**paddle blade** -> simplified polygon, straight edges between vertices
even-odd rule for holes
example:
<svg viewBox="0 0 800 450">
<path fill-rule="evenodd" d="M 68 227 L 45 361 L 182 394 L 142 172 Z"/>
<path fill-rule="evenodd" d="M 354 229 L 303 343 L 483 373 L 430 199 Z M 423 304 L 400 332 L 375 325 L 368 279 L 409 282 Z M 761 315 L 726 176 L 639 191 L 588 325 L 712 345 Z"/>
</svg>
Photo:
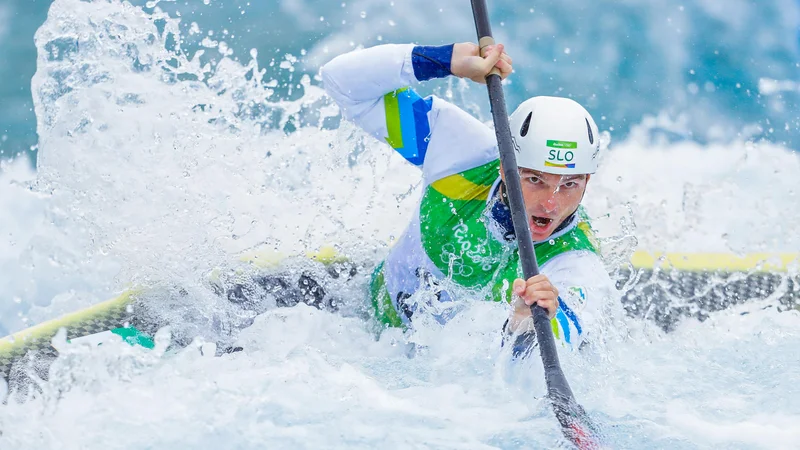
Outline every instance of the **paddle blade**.
<svg viewBox="0 0 800 450">
<path fill-rule="evenodd" d="M 574 446 L 580 450 L 598 450 L 603 448 L 599 428 L 590 418 L 583 408 L 573 400 L 567 399 L 560 396 L 551 394 L 550 398 L 553 403 L 554 410 L 558 420 L 561 425 L 563 434 Z"/>
</svg>

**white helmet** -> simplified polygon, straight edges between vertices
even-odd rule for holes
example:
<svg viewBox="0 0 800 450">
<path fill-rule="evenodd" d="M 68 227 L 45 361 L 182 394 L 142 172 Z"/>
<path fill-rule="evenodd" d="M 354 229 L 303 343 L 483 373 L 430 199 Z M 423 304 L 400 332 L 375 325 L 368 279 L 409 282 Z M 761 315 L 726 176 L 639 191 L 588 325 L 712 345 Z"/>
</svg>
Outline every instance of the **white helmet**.
<svg viewBox="0 0 800 450">
<path fill-rule="evenodd" d="M 562 175 L 595 173 L 599 164 L 600 140 L 597 126 L 590 114 L 579 104 L 573 100 L 566 98 L 539 96 L 532 98 L 522 103 L 510 117 L 509 120 L 518 166 L 543 172 Z"/>
</svg>

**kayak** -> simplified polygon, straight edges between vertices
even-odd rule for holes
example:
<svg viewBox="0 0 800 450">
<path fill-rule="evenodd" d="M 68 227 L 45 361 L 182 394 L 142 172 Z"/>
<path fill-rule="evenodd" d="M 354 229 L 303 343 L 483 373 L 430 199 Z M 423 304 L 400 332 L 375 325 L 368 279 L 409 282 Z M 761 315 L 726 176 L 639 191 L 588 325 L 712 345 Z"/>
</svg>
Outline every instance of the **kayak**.
<svg viewBox="0 0 800 450">
<path fill-rule="evenodd" d="M 629 317 L 652 320 L 665 331 L 672 331 L 683 318 L 693 317 L 703 322 L 713 313 L 737 305 L 759 300 L 770 299 L 769 305 L 783 311 L 797 308 L 800 303 L 800 255 L 787 253 L 783 254 L 756 253 L 743 256 L 729 254 L 707 253 L 690 254 L 686 253 L 656 254 L 637 251 L 632 257 L 630 267 L 621 269 L 616 286 L 624 292 L 622 299 L 623 305 Z"/>
<path fill-rule="evenodd" d="M 173 287 L 165 289 L 161 287 L 129 289 L 109 300 L 30 327 L 0 339 L 0 378 L 11 379 L 14 365 L 28 354 L 38 361 L 55 359 L 57 352 L 50 342 L 61 328 L 65 329 L 67 341 L 71 343 L 99 343 L 117 336 L 129 344 L 150 348 L 154 347 L 153 337 L 158 329 L 167 325 L 174 325 L 151 313 L 153 297 L 180 296 L 182 289 Z M 254 252 L 241 255 L 239 260 L 263 274 L 253 277 L 253 281 L 266 291 L 275 294 L 277 306 L 292 306 L 302 302 L 320 308 L 335 309 L 335 303 L 316 281 L 301 269 L 299 277 L 290 280 L 292 275 L 275 275 L 271 273 L 288 261 L 302 259 L 306 269 L 313 265 L 327 267 L 326 273 L 338 276 L 339 265 L 346 261 L 331 247 L 326 247 L 317 252 L 307 254 L 303 257 L 289 257 L 272 252 Z M 241 284 L 225 281 L 218 270 L 208 275 L 208 287 L 216 294 L 239 306 L 244 310 L 254 310 L 259 313 L 264 306 L 253 301 Z M 185 339 L 181 344 L 187 345 L 190 341 Z M 346 270 L 353 270 L 348 263 Z M 40 376 L 47 376 L 43 371 Z"/>
<path fill-rule="evenodd" d="M 750 301 L 770 298 L 772 306 L 785 311 L 800 306 L 800 276 L 796 275 L 800 259 L 799 254 L 753 254 L 742 256 L 727 254 L 654 253 L 636 252 L 626 266 L 615 269 L 613 275 L 617 281 L 617 287 L 623 291 L 622 303 L 629 316 L 653 321 L 665 331 L 670 331 L 683 319 L 690 316 L 704 321 L 714 312 Z M 14 364 L 30 352 L 35 352 L 39 358 L 53 358 L 58 354 L 50 342 L 61 328 L 65 328 L 68 341 L 98 343 L 116 336 L 129 344 L 152 348 L 155 330 L 168 323 L 155 323 L 145 314 L 141 314 L 150 293 L 146 288 L 128 290 L 112 299 L 31 327 L 0 339 L 0 376 L 9 380 Z M 305 270 L 293 271 L 291 276 L 274 275 L 287 258 L 273 253 L 253 252 L 241 256 L 240 260 L 256 270 L 255 283 L 266 291 L 275 294 L 277 306 L 292 306 L 301 302 L 323 309 L 337 310 L 337 303 L 325 281 L 316 279 Z M 308 266 L 324 267 L 332 279 L 352 278 L 358 268 L 331 248 L 327 247 L 305 257 Z M 220 296 L 258 314 L 263 307 L 251 299 L 242 285 L 221 282 L 217 273 L 209 275 L 209 286 Z M 221 352 L 234 350 L 222 348 Z"/>
</svg>

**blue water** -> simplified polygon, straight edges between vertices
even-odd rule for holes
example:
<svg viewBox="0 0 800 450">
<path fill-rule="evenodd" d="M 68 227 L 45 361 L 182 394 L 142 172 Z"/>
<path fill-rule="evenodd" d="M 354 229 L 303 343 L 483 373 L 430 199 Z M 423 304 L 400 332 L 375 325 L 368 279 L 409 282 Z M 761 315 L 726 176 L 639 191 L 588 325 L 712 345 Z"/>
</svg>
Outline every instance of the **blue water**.
<svg viewBox="0 0 800 450">
<path fill-rule="evenodd" d="M 629 1 L 601 0 L 531 1 L 515 0 L 489 3 L 496 36 L 507 44 L 516 61 L 517 73 L 507 89 L 509 108 L 530 95 L 544 94 L 569 95 L 588 106 L 603 129 L 612 130 L 616 139 L 623 138 L 648 115 L 672 119 L 648 130 L 672 140 L 689 139 L 705 142 L 710 140 L 765 139 L 797 149 L 800 144 L 800 88 L 796 85 L 782 91 L 760 95 L 759 79 L 800 82 L 800 4 L 795 0 L 680 0 Z M 275 1 L 213 0 L 207 6 L 200 0 L 159 3 L 165 11 L 181 11 L 184 30 L 196 21 L 204 34 L 230 32 L 224 38 L 236 55 L 248 58 L 249 49 L 257 48 L 262 66 L 287 52 L 298 56 L 305 65 L 297 71 L 316 73 L 319 63 L 352 46 L 369 46 L 384 42 L 415 42 L 435 44 L 475 39 L 468 2 L 451 0 L 427 1 L 349 1 L 305 0 Z M 0 133 L 0 158 L 25 153 L 34 156 L 37 142 L 36 125 L 29 82 L 37 66 L 33 35 L 44 21 L 50 0 L 5 0 L 0 3 Z M 134 0 L 133 5 L 145 5 L 144 1 Z M 319 51 L 327 45 L 329 53 Z M 302 48 L 310 53 L 300 56 Z"/>
</svg>

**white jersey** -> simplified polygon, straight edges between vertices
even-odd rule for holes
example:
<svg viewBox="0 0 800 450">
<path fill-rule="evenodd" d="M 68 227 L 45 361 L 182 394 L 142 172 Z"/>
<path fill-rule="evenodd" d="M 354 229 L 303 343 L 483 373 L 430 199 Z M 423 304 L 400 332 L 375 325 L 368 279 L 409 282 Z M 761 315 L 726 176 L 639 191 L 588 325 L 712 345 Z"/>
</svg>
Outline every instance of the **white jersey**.
<svg viewBox="0 0 800 450">
<path fill-rule="evenodd" d="M 488 300 L 509 301 L 512 280 L 521 276 L 515 238 L 507 236 L 493 213 L 497 205 L 499 178 L 498 148 L 494 131 L 458 107 L 435 96 L 421 98 L 407 86 L 417 85 L 421 69 L 415 66 L 415 45 L 384 45 L 340 55 L 321 69 L 325 89 L 338 105 L 344 118 L 352 121 L 379 140 L 387 142 L 411 163 L 422 169 L 424 191 L 410 224 L 373 278 L 373 301 L 380 319 L 390 325 L 409 325 L 417 306 L 405 302 L 419 288 L 433 288 L 442 302 L 452 300 L 452 293 L 439 289 L 442 279 L 479 292 Z M 571 344 L 577 343 L 601 312 L 603 304 L 613 297 L 614 286 L 598 255 L 597 244 L 584 213 L 575 216 L 568 226 L 544 242 L 534 243 L 541 273 L 547 276 L 561 293 L 558 315 L 553 321 L 556 336 Z"/>
</svg>

